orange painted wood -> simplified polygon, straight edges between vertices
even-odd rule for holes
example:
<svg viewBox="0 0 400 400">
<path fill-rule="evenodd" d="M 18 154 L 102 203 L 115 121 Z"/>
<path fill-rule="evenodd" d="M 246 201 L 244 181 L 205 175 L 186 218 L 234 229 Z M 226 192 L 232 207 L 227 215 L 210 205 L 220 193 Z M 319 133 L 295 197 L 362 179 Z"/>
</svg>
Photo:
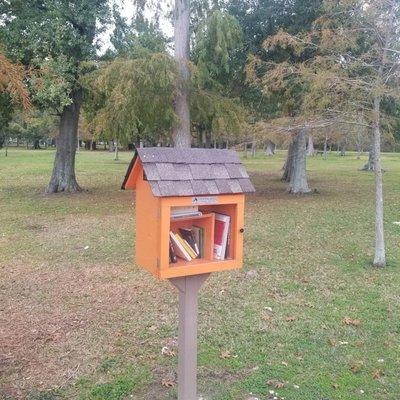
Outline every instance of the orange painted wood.
<svg viewBox="0 0 400 400">
<path fill-rule="evenodd" d="M 160 272 L 160 279 L 167 279 L 176 277 L 189 276 L 228 270 L 239 269 L 242 265 L 236 260 L 231 260 L 217 261 L 201 263 L 201 260 L 193 260 L 192 262 L 184 265 L 169 268 Z"/>
<path fill-rule="evenodd" d="M 212 198 L 216 204 L 206 205 L 201 205 L 201 196 L 195 196 L 200 200 L 198 205 L 203 214 L 202 216 L 177 219 L 171 220 L 171 207 L 188 206 L 193 205 L 193 196 L 158 198 L 154 196 L 148 183 L 143 177 L 143 169 L 139 159 L 135 164 L 131 174 L 126 184 L 126 188 L 136 188 L 136 262 L 139 267 L 147 270 L 156 277 L 160 279 L 165 279 L 203 274 L 240 268 L 243 263 L 243 235 L 241 231 L 244 227 L 244 194 L 232 195 L 204 196 L 208 199 Z M 189 262 L 179 259 L 177 264 L 169 264 L 169 234 L 170 230 L 177 232 L 179 228 L 197 226 L 204 228 L 205 239 L 204 258 L 193 260 Z M 214 229 L 215 221 L 214 212 L 225 214 L 231 216 L 229 259 L 221 261 L 213 259 Z"/>
<path fill-rule="evenodd" d="M 141 175 L 143 176 L 143 169 L 142 164 L 139 158 L 137 158 L 132 170 L 125 185 L 125 189 L 129 189 L 134 190 Z"/>
<path fill-rule="evenodd" d="M 154 275 L 159 277 L 160 226 L 160 218 L 159 214 L 160 206 L 160 199 L 153 196 L 149 184 L 143 180 L 143 174 L 141 174 L 137 180 L 136 189 L 136 241 L 135 245 L 136 251 L 136 261 L 139 267 L 146 269 Z"/>
</svg>

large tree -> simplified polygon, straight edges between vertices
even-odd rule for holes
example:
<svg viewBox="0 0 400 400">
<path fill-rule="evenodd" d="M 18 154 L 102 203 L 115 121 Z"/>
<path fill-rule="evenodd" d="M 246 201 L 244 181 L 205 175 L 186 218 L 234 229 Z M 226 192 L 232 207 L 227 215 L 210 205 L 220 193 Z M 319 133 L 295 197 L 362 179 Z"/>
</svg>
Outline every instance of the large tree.
<svg viewBox="0 0 400 400">
<path fill-rule="evenodd" d="M 51 179 L 47 189 L 49 193 L 66 191 L 73 192 L 80 190 L 75 174 L 75 156 L 77 144 L 77 130 L 82 101 L 82 89 L 79 80 L 85 68 L 85 62 L 96 58 L 96 40 L 100 31 L 104 28 L 108 15 L 108 0 L 78 0 L 73 2 L 65 0 L 27 0 L 22 2 L 18 0 L 11 0 L 0 5 L 1 22 L 0 33 L 11 57 L 31 66 L 34 68 L 31 84 L 33 99 L 37 105 L 43 109 L 50 109 L 59 116 L 60 120 L 57 141 L 57 150 Z"/>
<path fill-rule="evenodd" d="M 375 174 L 375 252 L 373 265 L 377 267 L 386 267 L 386 255 L 384 235 L 384 212 L 383 179 L 380 155 L 385 106 L 386 103 L 400 100 L 399 84 L 400 78 L 400 45 L 398 39 L 400 28 L 400 3 L 396 0 L 378 0 L 368 3 L 362 0 L 351 0 L 341 3 L 331 0 L 325 0 L 325 15 L 317 21 L 311 40 L 306 41 L 308 49 L 312 48 L 320 54 L 308 71 L 317 83 L 321 99 L 326 91 L 336 92 L 341 99 L 330 111 L 343 119 L 350 119 L 359 110 L 363 110 L 372 132 L 372 142 L 371 151 Z M 360 123 L 354 119 L 353 123 Z"/>
<path fill-rule="evenodd" d="M 124 59 L 117 59 L 102 66 L 84 79 L 88 98 L 85 105 L 85 116 L 90 128 L 96 134 L 109 139 L 113 139 L 125 144 L 145 140 L 156 143 L 160 141 L 166 132 L 170 130 L 176 118 L 173 108 L 173 102 L 176 91 L 175 85 L 177 74 L 177 69 L 174 61 L 167 53 L 149 53 L 141 57 L 130 60 Z"/>
<path fill-rule="evenodd" d="M 400 28 L 400 5 L 397 0 L 378 0 L 372 3 L 367 3 L 362 0 L 349 0 L 341 2 L 334 0 L 325 0 L 324 5 L 324 15 L 316 20 L 311 31 L 295 36 L 283 31 L 266 41 L 266 48 L 270 50 L 291 48 L 295 56 L 278 63 L 263 65 L 255 58 L 251 65 L 255 80 L 259 79 L 257 69 L 261 76 L 261 81 L 267 90 L 274 90 L 287 87 L 287 82 L 301 83 L 302 89 L 299 93 L 305 98 L 303 113 L 322 116 L 343 124 L 365 126 L 371 130 L 373 138 L 373 159 L 375 167 L 375 230 L 376 236 L 374 266 L 381 267 L 386 265 L 386 256 L 384 240 L 383 197 L 382 171 L 380 157 L 384 104 L 393 101 L 398 101 L 400 97 L 399 87 L 400 73 L 400 47 L 398 39 Z M 269 74 L 259 69 L 263 67 L 269 69 Z M 361 111 L 364 119 L 358 119 Z"/>
</svg>

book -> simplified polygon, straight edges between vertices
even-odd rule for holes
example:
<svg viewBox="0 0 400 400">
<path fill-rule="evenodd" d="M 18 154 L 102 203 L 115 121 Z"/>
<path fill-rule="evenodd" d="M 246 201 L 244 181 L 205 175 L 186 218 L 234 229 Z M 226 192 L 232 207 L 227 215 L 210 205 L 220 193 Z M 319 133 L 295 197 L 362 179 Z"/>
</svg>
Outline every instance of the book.
<svg viewBox="0 0 400 400">
<path fill-rule="evenodd" d="M 231 231 L 230 229 L 228 230 L 227 243 L 225 253 L 225 259 L 228 259 L 229 258 L 231 242 Z"/>
<path fill-rule="evenodd" d="M 228 235 L 230 227 L 230 216 L 222 214 L 215 213 L 215 219 L 214 242 L 214 259 L 219 260 L 224 260 L 225 258 L 228 239 Z"/>
<path fill-rule="evenodd" d="M 199 258 L 204 258 L 204 228 L 193 226 L 193 228 L 192 229 L 196 245 L 199 250 L 198 255 L 199 253 Z"/>
<path fill-rule="evenodd" d="M 183 207 L 172 207 L 171 210 L 171 218 L 174 219 L 196 216 L 201 216 L 202 212 L 198 210 L 198 206 L 187 206 Z"/>
<path fill-rule="evenodd" d="M 188 243 L 198 256 L 199 256 L 200 252 L 199 253 L 199 248 L 195 240 L 194 234 L 192 229 L 182 228 L 179 229 L 180 234 L 184 240 Z"/>
<path fill-rule="evenodd" d="M 169 253 L 170 263 L 177 263 L 177 258 L 172 242 L 172 241 L 170 237 L 169 244 Z"/>
<path fill-rule="evenodd" d="M 174 250 L 176 255 L 177 256 L 187 261 L 191 261 L 192 259 L 188 253 L 185 248 L 178 239 L 173 232 L 170 232 L 170 237 L 172 244 Z"/>
<path fill-rule="evenodd" d="M 180 242 L 186 251 L 192 259 L 198 258 L 196 253 L 191 247 L 188 242 L 184 239 L 177 233 L 176 232 L 175 236 Z"/>
</svg>

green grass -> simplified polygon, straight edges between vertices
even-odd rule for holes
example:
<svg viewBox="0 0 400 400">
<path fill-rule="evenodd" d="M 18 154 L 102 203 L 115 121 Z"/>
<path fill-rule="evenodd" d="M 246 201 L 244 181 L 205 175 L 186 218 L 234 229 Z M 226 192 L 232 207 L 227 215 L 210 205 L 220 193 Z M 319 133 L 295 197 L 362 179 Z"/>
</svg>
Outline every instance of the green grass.
<svg viewBox="0 0 400 400">
<path fill-rule="evenodd" d="M 400 220 L 400 154 L 385 154 L 385 228 L 389 266 L 382 271 L 371 268 L 374 239 L 374 183 L 372 174 L 358 171 L 367 158 L 358 161 L 353 153 L 344 158 L 331 154 L 326 162 L 317 156 L 308 161 L 310 184 L 317 192 L 311 196 L 293 197 L 286 193 L 284 184 L 279 179 L 285 154 L 280 153 L 271 159 L 260 156 L 244 160 L 257 188 L 257 194 L 248 197 L 246 211 L 245 265 L 241 272 L 213 274 L 201 292 L 199 338 L 199 392 L 208 400 L 242 400 L 252 395 L 267 400 L 271 389 L 287 400 L 338 399 L 398 400 L 400 388 L 400 227 L 392 223 Z M 8 157 L 0 156 L 0 294 L 1 324 L 0 393 L 4 398 L 101 400 L 110 399 L 176 399 L 176 387 L 165 388 L 162 380 L 174 380 L 177 358 L 161 355 L 162 346 L 174 349 L 177 329 L 177 294 L 168 283 L 156 281 L 133 265 L 133 194 L 118 190 L 132 154 L 122 153 L 119 163 L 107 152 L 80 152 L 77 162 L 78 182 L 88 191 L 75 195 L 44 196 L 43 192 L 50 175 L 54 153 L 50 151 L 31 151 L 11 149 Z M 342 324 L 345 317 L 360 321 L 357 326 Z M 277 389 L 266 382 L 273 380 L 284 383 L 284 387 Z M 223 351 L 230 351 L 231 357 L 220 358 Z"/>
</svg>

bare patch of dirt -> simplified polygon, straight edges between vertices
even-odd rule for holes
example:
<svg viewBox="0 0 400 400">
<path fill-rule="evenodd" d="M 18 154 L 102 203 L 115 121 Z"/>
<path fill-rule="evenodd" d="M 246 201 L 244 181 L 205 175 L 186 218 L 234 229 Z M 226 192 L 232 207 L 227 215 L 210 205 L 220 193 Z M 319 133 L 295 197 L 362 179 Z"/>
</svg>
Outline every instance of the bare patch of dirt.
<svg viewBox="0 0 400 400">
<path fill-rule="evenodd" d="M 85 269 L 78 270 L 71 265 L 63 264 L 45 271 L 40 268 L 27 270 L 21 265 L 16 265 L 2 278 L 0 302 L 1 306 L 0 337 L 1 344 L 0 373 L 7 383 L 3 386 L 3 395 L 12 392 L 14 396 L 21 397 L 32 389 L 56 388 L 63 387 L 80 376 L 89 373 L 93 365 L 97 365 L 105 354 L 112 354 L 118 347 L 121 341 L 128 342 L 134 358 L 136 349 L 140 346 L 140 332 L 145 326 L 175 323 L 173 319 L 168 318 L 168 301 L 159 301 L 168 291 L 145 274 L 136 270 L 134 274 L 130 265 L 119 266 L 111 270 L 109 264 L 87 265 Z M 159 318 L 142 313 L 144 306 L 156 312 Z M 153 341 L 159 345 L 156 336 Z"/>
</svg>

